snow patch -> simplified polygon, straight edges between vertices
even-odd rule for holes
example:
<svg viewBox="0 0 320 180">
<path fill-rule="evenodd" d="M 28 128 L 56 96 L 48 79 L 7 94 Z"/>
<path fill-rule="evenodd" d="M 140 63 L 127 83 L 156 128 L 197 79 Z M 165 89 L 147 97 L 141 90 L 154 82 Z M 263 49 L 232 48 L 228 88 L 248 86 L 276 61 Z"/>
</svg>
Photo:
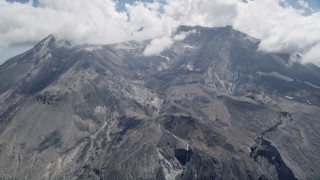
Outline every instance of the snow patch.
<svg viewBox="0 0 320 180">
<path fill-rule="evenodd" d="M 105 114 L 106 112 L 106 107 L 98 106 L 96 106 L 94 110 L 94 111 L 96 115 L 101 114 Z"/>
<path fill-rule="evenodd" d="M 184 48 L 187 49 L 192 49 L 196 48 L 196 47 L 189 45 L 184 45 Z"/>
<path fill-rule="evenodd" d="M 193 65 L 189 63 L 188 63 L 186 67 L 186 70 L 193 71 L 194 69 Z"/>
<path fill-rule="evenodd" d="M 303 82 L 306 84 L 315 88 L 320 89 L 320 87 L 308 82 Z"/>
<path fill-rule="evenodd" d="M 309 101 L 311 100 L 307 100 L 307 103 L 311 105 L 313 104 Z"/>
<path fill-rule="evenodd" d="M 287 96 L 284 97 L 291 100 L 293 100 L 293 97 Z"/>
<path fill-rule="evenodd" d="M 82 49 L 89 52 L 90 52 L 98 50 L 102 50 L 102 48 L 103 47 L 99 46 L 89 45 L 91 46 L 87 46 Z"/>
</svg>

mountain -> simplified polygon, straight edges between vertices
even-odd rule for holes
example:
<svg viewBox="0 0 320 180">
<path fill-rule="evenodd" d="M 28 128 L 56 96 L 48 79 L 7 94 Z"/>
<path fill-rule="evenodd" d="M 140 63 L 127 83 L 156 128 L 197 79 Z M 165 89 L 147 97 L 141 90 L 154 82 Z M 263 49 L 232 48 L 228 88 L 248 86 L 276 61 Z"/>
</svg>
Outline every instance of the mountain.
<svg viewBox="0 0 320 180">
<path fill-rule="evenodd" d="M 144 56 L 143 52 L 150 41 L 138 42 L 133 41 L 109 45 L 76 45 L 51 35 L 40 42 L 32 49 L 5 62 L 0 68 L 0 161 L 1 177 L 7 178 L 32 179 L 217 179 L 278 179 L 282 180 L 301 179 L 318 179 L 320 175 L 320 68 L 312 64 L 303 64 L 299 62 L 300 55 L 293 56 L 283 53 L 267 53 L 258 50 L 260 41 L 236 30 L 230 26 L 213 28 L 182 26 L 175 33 L 187 35 L 184 40 L 175 40 L 172 47 L 164 51 L 160 55 Z"/>
</svg>

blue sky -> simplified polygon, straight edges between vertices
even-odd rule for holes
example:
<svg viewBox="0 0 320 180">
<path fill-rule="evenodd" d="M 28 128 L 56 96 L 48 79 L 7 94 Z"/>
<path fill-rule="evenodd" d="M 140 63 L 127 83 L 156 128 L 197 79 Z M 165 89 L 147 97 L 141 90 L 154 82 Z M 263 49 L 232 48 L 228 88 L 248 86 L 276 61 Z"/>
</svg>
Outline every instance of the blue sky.
<svg viewBox="0 0 320 180">
<path fill-rule="evenodd" d="M 320 8 L 320 1 L 318 0 L 307 0 L 308 3 L 313 7 L 319 10 Z"/>
<path fill-rule="evenodd" d="M 124 8 L 124 4 L 127 3 L 131 4 L 135 2 L 136 1 L 151 2 L 154 0 L 118 0 L 119 4 L 118 3 L 119 9 L 123 10 Z M 309 3 L 312 8 L 318 11 L 320 10 L 320 0 L 304 0 L 308 3 Z M 288 0 L 288 2 L 294 6 L 297 6 L 297 0 Z M 6 0 L 9 1 L 21 2 L 24 3 L 30 1 L 28 0 Z M 34 0 L 34 2 L 37 2 L 37 0 Z"/>
<path fill-rule="evenodd" d="M 306 0 L 306 2 L 308 2 L 313 9 L 317 11 L 319 11 L 320 9 L 320 0 Z M 296 0 L 290 0 L 291 3 L 296 3 Z"/>
<path fill-rule="evenodd" d="M 131 4 L 137 1 L 147 2 L 151 2 L 154 0 L 118 0 L 118 10 L 124 10 L 124 5 L 127 3 Z M 18 2 L 25 3 L 29 1 L 30 0 L 8 0 L 6 1 L 14 2 Z M 37 0 L 34 0 L 35 5 L 37 4 Z"/>
</svg>

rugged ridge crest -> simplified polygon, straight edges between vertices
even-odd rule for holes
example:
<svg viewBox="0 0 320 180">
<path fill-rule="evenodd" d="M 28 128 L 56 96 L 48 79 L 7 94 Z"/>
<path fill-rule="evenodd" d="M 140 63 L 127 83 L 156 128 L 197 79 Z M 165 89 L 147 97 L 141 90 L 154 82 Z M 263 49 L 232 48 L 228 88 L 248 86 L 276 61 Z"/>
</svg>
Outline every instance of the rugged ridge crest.
<svg viewBox="0 0 320 180">
<path fill-rule="evenodd" d="M 155 56 L 144 56 L 143 52 L 148 42 L 128 42 L 109 45 L 75 45 L 51 35 L 40 42 L 31 50 L 10 59 L 0 67 L 0 161 L 1 177 L 9 178 L 13 177 L 35 179 L 309 179 L 316 179 L 320 177 L 320 139 L 319 135 L 320 123 L 320 68 L 312 64 L 303 64 L 294 60 L 287 54 L 260 52 L 258 48 L 260 41 L 234 29 L 230 26 L 213 28 L 182 26 L 177 29 L 177 34 L 185 34 L 185 39 L 175 41 L 172 47 Z"/>
</svg>

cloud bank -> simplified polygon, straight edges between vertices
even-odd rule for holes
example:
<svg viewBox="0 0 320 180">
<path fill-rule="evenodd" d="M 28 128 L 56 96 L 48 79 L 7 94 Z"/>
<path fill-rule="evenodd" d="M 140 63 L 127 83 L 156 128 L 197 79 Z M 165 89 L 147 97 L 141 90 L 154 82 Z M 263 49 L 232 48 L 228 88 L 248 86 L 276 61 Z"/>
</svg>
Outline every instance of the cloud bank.
<svg viewBox="0 0 320 180">
<path fill-rule="evenodd" d="M 164 50 L 167 48 L 171 47 L 171 46 L 173 43 L 172 39 L 169 37 L 160 37 L 162 38 L 157 38 L 152 40 L 149 45 L 148 44 L 143 53 L 143 54 L 147 56 L 158 55 Z"/>
<path fill-rule="evenodd" d="M 312 57 L 309 53 L 313 54 L 312 49 L 320 45 L 320 36 L 318 35 L 320 31 L 320 12 L 314 13 L 307 16 L 304 15 L 304 11 L 298 10 L 288 5 L 282 6 L 276 0 L 257 0 L 246 3 L 241 3 L 238 5 L 240 10 L 234 24 L 235 28 L 262 40 L 259 49 L 270 52 L 277 52 L 298 53 L 304 55 L 304 61 L 311 62 L 320 63 L 320 50 L 318 54 L 318 59 L 309 59 Z"/>
<path fill-rule="evenodd" d="M 296 0 L 301 8 L 294 8 L 288 4 L 286 0 L 247 0 L 246 2 L 238 0 L 177 0 L 155 1 L 151 3 L 138 2 L 125 5 L 126 11 L 117 11 L 116 1 L 110 0 L 40 0 L 37 7 L 33 7 L 33 2 L 25 3 L 10 3 L 5 0 L 0 0 L 0 48 L 28 42 L 35 42 L 52 33 L 61 38 L 70 40 L 76 43 L 108 44 L 132 40 L 140 40 L 153 39 L 144 51 L 145 55 L 159 54 L 163 49 L 170 47 L 173 41 L 172 34 L 179 25 L 200 25 L 209 27 L 231 25 L 237 29 L 262 40 L 260 47 L 262 51 L 297 53 L 302 54 L 305 62 L 314 62 L 320 64 L 320 35 L 320 12 L 311 11 L 311 7 L 304 1 Z M 306 15 L 308 8 L 311 13 Z"/>
</svg>

